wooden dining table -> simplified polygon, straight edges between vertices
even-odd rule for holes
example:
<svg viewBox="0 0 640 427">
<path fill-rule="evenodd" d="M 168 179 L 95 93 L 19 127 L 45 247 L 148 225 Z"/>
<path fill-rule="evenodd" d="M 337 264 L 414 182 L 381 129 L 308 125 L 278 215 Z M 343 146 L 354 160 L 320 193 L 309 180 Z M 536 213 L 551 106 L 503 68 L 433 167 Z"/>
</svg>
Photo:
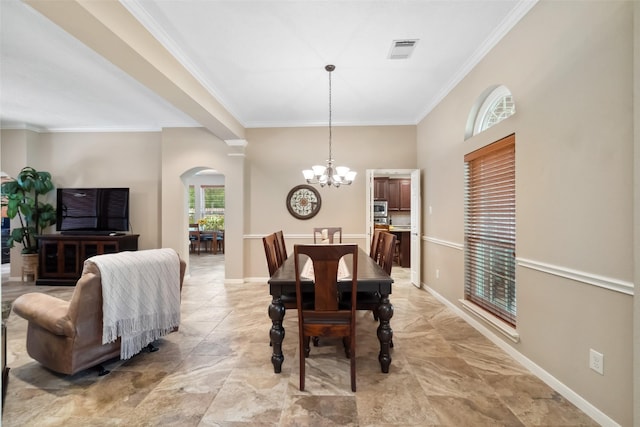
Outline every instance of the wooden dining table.
<svg viewBox="0 0 640 427">
<path fill-rule="evenodd" d="M 392 289 L 393 279 L 363 250 L 359 247 L 358 254 L 358 269 L 357 280 L 358 292 L 378 293 L 380 301 L 378 312 L 379 324 L 377 330 L 377 335 L 380 344 L 379 361 L 383 373 L 388 373 L 391 360 L 390 350 L 393 334 L 390 324 L 390 320 L 393 315 L 393 306 L 389 299 Z M 282 353 L 282 345 L 285 335 L 283 321 L 286 311 L 281 299 L 282 295 L 295 295 L 296 291 L 295 281 L 295 262 L 293 256 L 289 256 L 268 281 L 270 293 L 272 299 L 268 311 L 272 324 L 270 331 L 270 337 L 272 348 L 272 362 L 275 373 L 280 373 L 284 357 Z M 350 291 L 351 281 L 351 276 L 349 275 L 338 280 L 338 291 Z M 303 292 L 313 292 L 313 280 L 304 278 L 301 282 Z M 351 256 L 347 256 L 345 263 L 350 272 L 351 262 Z"/>
</svg>

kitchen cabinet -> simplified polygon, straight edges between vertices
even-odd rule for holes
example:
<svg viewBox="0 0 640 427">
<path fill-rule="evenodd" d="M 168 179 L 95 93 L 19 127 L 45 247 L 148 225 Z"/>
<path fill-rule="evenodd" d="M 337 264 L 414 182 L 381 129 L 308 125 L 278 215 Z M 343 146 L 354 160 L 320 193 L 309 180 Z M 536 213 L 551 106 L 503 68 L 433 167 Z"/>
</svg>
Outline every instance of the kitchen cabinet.
<svg viewBox="0 0 640 427">
<path fill-rule="evenodd" d="M 374 178 L 374 200 L 388 200 L 389 196 L 389 178 Z"/>
<path fill-rule="evenodd" d="M 81 276 L 85 260 L 93 256 L 131 250 L 135 251 L 138 247 L 138 235 L 107 236 L 85 235 L 70 235 L 52 234 L 38 236 L 39 250 L 39 276 L 35 285 L 74 285 Z"/>
<path fill-rule="evenodd" d="M 401 179 L 399 185 L 399 211 L 411 211 L 411 181 L 406 179 Z"/>
<path fill-rule="evenodd" d="M 411 211 L 411 180 L 407 179 L 388 179 L 388 211 Z"/>
</svg>

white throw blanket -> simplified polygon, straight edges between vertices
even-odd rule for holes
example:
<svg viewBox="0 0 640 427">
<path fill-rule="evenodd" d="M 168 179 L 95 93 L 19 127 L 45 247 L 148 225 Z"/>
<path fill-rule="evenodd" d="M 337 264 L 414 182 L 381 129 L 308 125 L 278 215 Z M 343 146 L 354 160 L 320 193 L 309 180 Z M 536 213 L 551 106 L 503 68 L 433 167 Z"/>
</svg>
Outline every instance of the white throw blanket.
<svg viewBox="0 0 640 427">
<path fill-rule="evenodd" d="M 138 353 L 142 348 L 158 338 L 171 332 L 180 323 L 180 262 L 177 253 L 172 249 L 156 249 L 150 250 L 123 252 L 91 257 L 84 263 L 94 263 L 100 271 L 103 297 L 103 344 L 112 342 L 121 336 L 121 359 L 127 359 Z"/>
</svg>

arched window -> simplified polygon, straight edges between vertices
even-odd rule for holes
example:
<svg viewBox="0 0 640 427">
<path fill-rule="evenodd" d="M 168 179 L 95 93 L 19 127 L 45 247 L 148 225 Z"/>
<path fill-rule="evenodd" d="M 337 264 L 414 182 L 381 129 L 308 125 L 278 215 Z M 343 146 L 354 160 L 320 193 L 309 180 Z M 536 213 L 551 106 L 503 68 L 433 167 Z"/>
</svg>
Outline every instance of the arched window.
<svg viewBox="0 0 640 427">
<path fill-rule="evenodd" d="M 465 137 L 466 139 L 487 129 L 515 113 L 515 105 L 512 94 L 506 86 L 501 85 L 488 88 L 477 100 L 469 115 Z"/>
</svg>

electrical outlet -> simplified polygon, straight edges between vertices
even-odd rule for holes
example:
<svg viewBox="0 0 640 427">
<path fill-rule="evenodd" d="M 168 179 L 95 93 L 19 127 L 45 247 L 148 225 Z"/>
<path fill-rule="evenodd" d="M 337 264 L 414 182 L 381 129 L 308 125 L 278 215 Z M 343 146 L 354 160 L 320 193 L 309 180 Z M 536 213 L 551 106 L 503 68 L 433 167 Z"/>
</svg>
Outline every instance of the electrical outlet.
<svg viewBox="0 0 640 427">
<path fill-rule="evenodd" d="M 589 358 L 589 365 L 591 369 L 602 375 L 604 374 L 604 355 L 598 352 L 593 349 L 590 349 Z"/>
<path fill-rule="evenodd" d="M 440 273 L 439 269 L 436 269 L 435 275 L 436 273 L 436 279 L 439 279 L 440 275 Z"/>
</svg>

